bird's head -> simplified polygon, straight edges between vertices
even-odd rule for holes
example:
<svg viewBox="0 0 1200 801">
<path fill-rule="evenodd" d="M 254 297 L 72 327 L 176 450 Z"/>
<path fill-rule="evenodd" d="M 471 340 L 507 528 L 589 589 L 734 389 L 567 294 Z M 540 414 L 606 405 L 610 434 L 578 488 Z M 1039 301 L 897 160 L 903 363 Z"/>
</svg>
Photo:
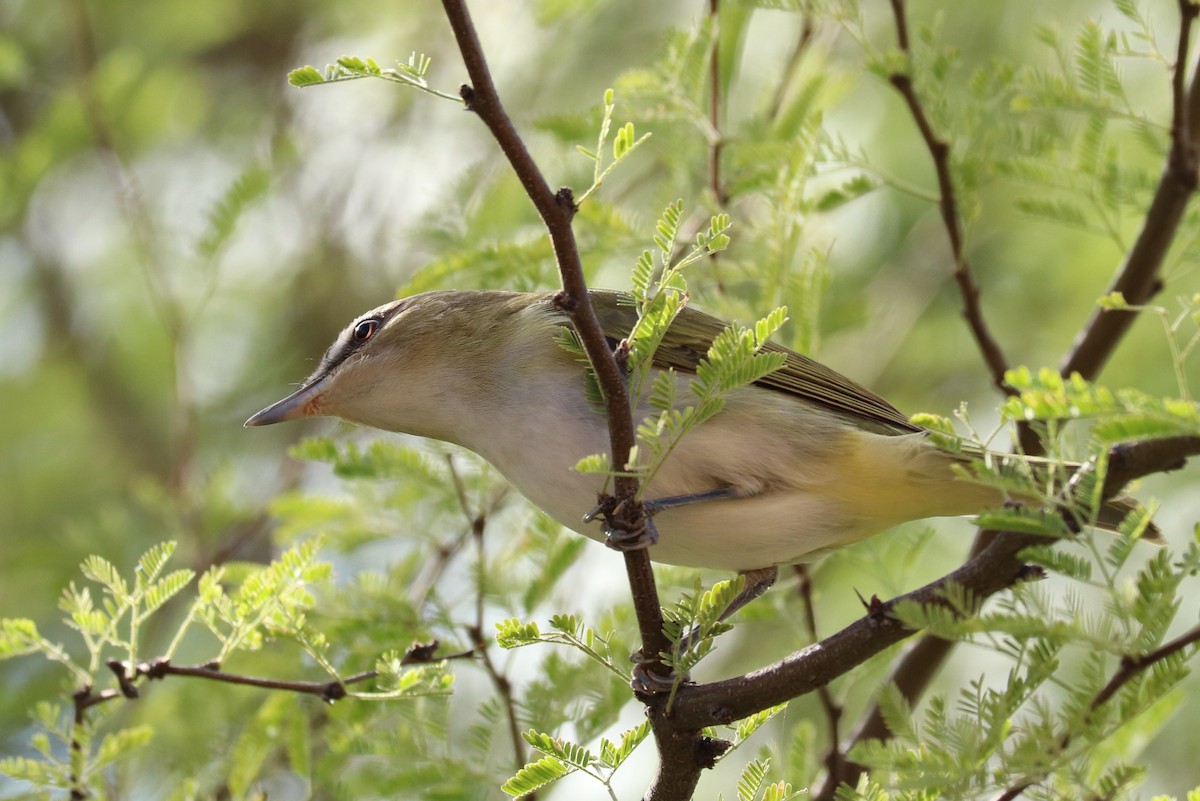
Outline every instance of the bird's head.
<svg viewBox="0 0 1200 801">
<path fill-rule="evenodd" d="M 492 338 L 479 336 L 481 327 L 493 327 L 505 306 L 499 293 L 430 292 L 391 302 L 358 316 L 340 333 L 310 377 L 295 392 L 250 417 L 244 425 L 252 427 L 311 417 L 328 416 L 387 430 L 447 438 L 441 428 L 445 417 L 462 412 L 472 393 L 470 381 L 479 379 L 460 368 L 465 364 L 487 364 L 486 356 L 477 350 Z"/>
</svg>

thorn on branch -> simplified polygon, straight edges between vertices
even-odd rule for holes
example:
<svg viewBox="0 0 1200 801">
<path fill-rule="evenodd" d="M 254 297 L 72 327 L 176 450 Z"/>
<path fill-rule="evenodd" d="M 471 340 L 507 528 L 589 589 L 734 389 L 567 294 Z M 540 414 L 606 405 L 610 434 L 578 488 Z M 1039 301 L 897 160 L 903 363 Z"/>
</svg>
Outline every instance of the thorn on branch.
<svg viewBox="0 0 1200 801">
<path fill-rule="evenodd" d="M 170 665 L 170 660 L 165 658 L 157 658 L 148 663 L 144 663 L 138 666 L 138 672 L 142 675 L 146 676 L 148 680 L 155 680 L 164 678 L 168 673 Z"/>
<path fill-rule="evenodd" d="M 1038 565 L 1026 564 L 1020 568 L 1015 579 L 1015 583 L 1021 583 L 1029 581 L 1040 581 L 1045 580 L 1048 576 L 1047 571 L 1043 567 Z"/>
<path fill-rule="evenodd" d="M 882 626 L 890 621 L 890 603 L 882 601 L 877 595 L 873 594 L 868 602 L 865 598 L 856 590 L 855 592 L 867 613 L 867 617 L 871 624 L 875 626 Z"/>
<path fill-rule="evenodd" d="M 574 295 L 565 290 L 560 290 L 552 297 L 552 303 L 555 308 L 570 314 L 578 307 L 578 302 Z"/>
<path fill-rule="evenodd" d="M 732 742 L 722 739 L 707 737 L 700 737 L 696 744 L 695 756 L 698 765 L 703 769 L 710 769 L 714 767 L 718 759 L 732 748 Z"/>
<path fill-rule="evenodd" d="M 331 681 L 325 687 L 324 691 L 320 693 L 320 699 L 331 705 L 335 702 L 346 697 L 347 691 L 343 684 L 337 681 Z"/>
<path fill-rule="evenodd" d="M 138 688 L 132 683 L 138 674 L 135 669 L 131 675 L 128 667 L 125 663 L 115 659 L 111 659 L 106 662 L 106 666 L 112 671 L 116 678 L 122 695 L 127 698 L 132 699 L 138 698 L 140 694 Z"/>
<path fill-rule="evenodd" d="M 468 84 L 462 84 L 459 90 L 459 94 L 464 103 L 464 109 L 472 112 L 476 111 L 475 104 L 475 90 Z"/>
<path fill-rule="evenodd" d="M 573 216 L 577 213 L 579 208 L 574 199 L 573 190 L 567 186 L 563 186 L 558 189 L 554 196 L 556 204 L 562 209 L 567 212 L 569 216 Z"/>
<path fill-rule="evenodd" d="M 425 643 L 414 642 L 405 652 L 400 663 L 404 665 L 412 664 L 427 663 L 435 660 L 435 653 L 440 644 L 439 640 L 432 640 Z"/>
</svg>

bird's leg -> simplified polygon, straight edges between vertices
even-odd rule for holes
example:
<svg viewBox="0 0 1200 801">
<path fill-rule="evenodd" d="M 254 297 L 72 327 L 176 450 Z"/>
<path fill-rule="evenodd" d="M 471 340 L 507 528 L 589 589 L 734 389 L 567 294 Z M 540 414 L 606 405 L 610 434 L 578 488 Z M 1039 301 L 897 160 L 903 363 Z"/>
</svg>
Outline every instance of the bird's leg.
<svg viewBox="0 0 1200 801">
<path fill-rule="evenodd" d="M 742 591 L 731 600 L 719 617 L 719 621 L 724 621 L 733 614 L 749 603 L 760 597 L 774 584 L 778 577 L 778 566 L 768 567 L 739 572 L 746 579 Z"/>
<path fill-rule="evenodd" d="M 652 516 L 658 512 L 697 503 L 718 500 L 730 500 L 742 497 L 734 487 L 722 487 L 705 491 L 649 500 L 643 503 L 648 516 Z"/>
<path fill-rule="evenodd" d="M 739 572 L 745 581 L 742 590 L 733 598 L 719 616 L 717 620 L 723 622 L 743 607 L 760 597 L 774 584 L 778 577 L 778 568 L 774 566 L 763 568 Z M 694 627 L 679 640 L 679 652 L 684 652 L 691 648 L 699 637 L 699 631 Z"/>
</svg>

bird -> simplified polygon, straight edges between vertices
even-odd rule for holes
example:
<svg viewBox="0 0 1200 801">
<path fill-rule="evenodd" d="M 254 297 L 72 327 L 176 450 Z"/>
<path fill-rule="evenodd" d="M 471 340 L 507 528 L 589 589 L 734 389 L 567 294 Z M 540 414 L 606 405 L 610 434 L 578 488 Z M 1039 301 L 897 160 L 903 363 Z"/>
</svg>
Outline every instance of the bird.
<svg viewBox="0 0 1200 801">
<path fill-rule="evenodd" d="M 961 468 L 984 457 L 981 451 L 952 452 L 881 397 L 814 359 L 769 342 L 764 349 L 785 355 L 782 367 L 726 396 L 724 408 L 683 437 L 642 492 L 655 534 L 649 557 L 664 564 L 734 571 L 747 577 L 723 618 L 770 588 L 781 566 L 800 564 L 910 520 L 976 514 L 1009 501 L 996 488 L 968 479 Z M 553 292 L 525 293 L 494 290 L 434 290 L 391 301 L 356 317 L 338 336 L 300 389 L 248 418 L 247 428 L 324 415 L 377 429 L 435 439 L 462 446 L 487 460 L 527 499 L 564 526 L 600 542 L 612 539 L 589 511 L 604 488 L 604 477 L 572 470 L 581 458 L 608 450 L 607 420 L 586 390 L 586 366 L 559 341 L 572 322 Z M 685 385 L 726 323 L 685 304 L 653 356 L 653 371 L 673 370 Z M 591 289 L 588 297 L 611 345 L 627 337 L 638 316 L 632 296 L 615 290 Z M 1137 503 L 1116 497 L 1099 510 L 1098 527 L 1114 528 Z M 652 412 L 646 397 L 631 399 L 635 421 Z"/>
</svg>

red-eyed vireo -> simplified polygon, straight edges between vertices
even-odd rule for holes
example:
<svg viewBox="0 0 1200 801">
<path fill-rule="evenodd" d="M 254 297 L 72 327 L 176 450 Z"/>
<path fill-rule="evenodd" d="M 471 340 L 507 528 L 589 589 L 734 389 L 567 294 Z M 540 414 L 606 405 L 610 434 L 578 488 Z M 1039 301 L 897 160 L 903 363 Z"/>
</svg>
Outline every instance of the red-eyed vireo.
<svg viewBox="0 0 1200 801">
<path fill-rule="evenodd" d="M 768 347 L 787 356 L 785 366 L 754 384 L 734 391 L 719 414 L 684 436 L 645 490 L 660 539 L 648 551 L 653 560 L 671 564 L 739 571 L 750 575 L 747 600 L 767 589 L 779 566 L 808 561 L 820 554 L 911 520 L 976 513 L 1004 502 L 997 490 L 960 478 L 953 467 L 972 458 L 935 447 L 928 434 L 883 399 L 819 363 L 776 345 Z M 560 523 L 596 540 L 606 539 L 601 523 L 582 519 L 596 503 L 603 479 L 571 469 L 583 456 L 608 451 L 607 422 L 586 396 L 584 367 L 557 340 L 569 317 L 554 304 L 554 293 L 528 294 L 497 291 L 434 291 L 394 301 L 359 316 L 342 332 L 300 390 L 249 418 L 247 427 L 329 415 L 370 427 L 434 438 L 467 447 L 493 464 L 521 493 Z M 655 356 L 656 367 L 676 369 L 685 382 L 725 323 L 686 307 L 670 328 Z M 637 316 L 631 297 L 618 292 L 593 290 L 590 297 L 607 334 L 615 342 L 627 335 Z M 1117 499 L 1102 512 L 1100 525 L 1115 525 L 1132 504 Z M 635 422 L 649 413 L 643 398 L 634 412 Z"/>
</svg>

